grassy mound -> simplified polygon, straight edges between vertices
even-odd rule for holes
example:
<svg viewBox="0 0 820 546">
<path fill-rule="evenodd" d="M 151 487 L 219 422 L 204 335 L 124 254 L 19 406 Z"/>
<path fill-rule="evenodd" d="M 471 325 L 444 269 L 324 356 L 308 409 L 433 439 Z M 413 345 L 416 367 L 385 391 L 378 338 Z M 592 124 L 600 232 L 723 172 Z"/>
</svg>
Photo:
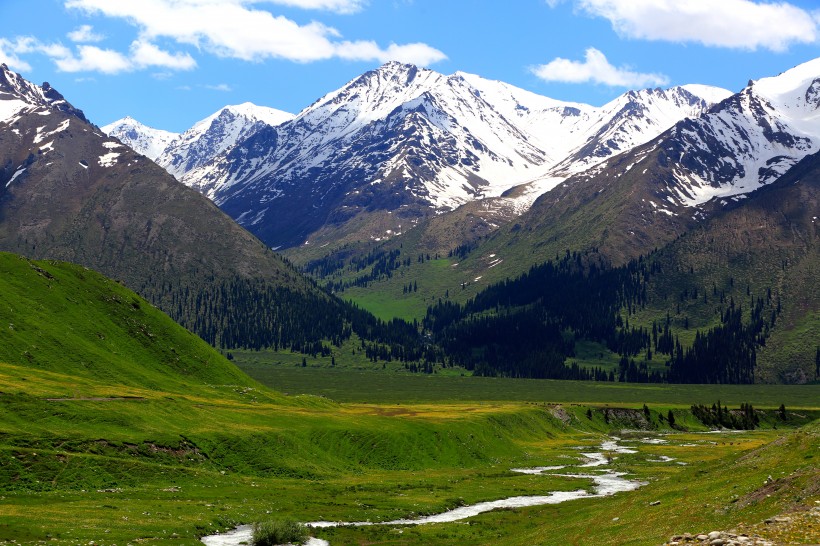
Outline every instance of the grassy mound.
<svg viewBox="0 0 820 546">
<path fill-rule="evenodd" d="M 0 254 L 0 362 L 40 371 L 59 373 L 74 378 L 67 381 L 55 380 L 66 385 L 64 395 L 68 397 L 89 395 L 82 388 L 83 382 L 89 380 L 101 383 L 175 392 L 182 392 L 208 384 L 253 387 L 257 385 L 232 365 L 220 354 L 196 336 L 179 326 L 136 294 L 119 284 L 83 267 L 61 262 L 33 261 L 6 253 Z"/>
</svg>

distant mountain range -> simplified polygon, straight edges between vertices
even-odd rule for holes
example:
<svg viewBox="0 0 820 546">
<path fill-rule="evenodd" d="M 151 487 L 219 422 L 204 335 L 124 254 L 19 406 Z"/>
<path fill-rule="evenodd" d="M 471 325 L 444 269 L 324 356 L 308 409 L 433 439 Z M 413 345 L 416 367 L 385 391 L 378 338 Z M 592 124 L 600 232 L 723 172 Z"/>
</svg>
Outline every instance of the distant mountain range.
<svg viewBox="0 0 820 546">
<path fill-rule="evenodd" d="M 225 117 L 231 106 L 187 131 L 202 144 L 196 151 L 185 145 L 186 137 L 171 142 L 157 161 L 186 184 L 204 192 L 233 217 L 273 247 L 297 246 L 323 230 L 336 239 L 340 232 L 356 238 L 383 239 L 406 230 L 423 218 L 486 197 L 496 197 L 521 184 L 511 208 L 520 213 L 539 195 L 569 175 L 650 140 L 683 118 L 698 116 L 730 92 L 716 88 L 696 85 L 627 93 L 602 107 L 557 101 L 499 82 L 460 72 L 449 76 L 393 61 L 354 80 L 315 102 L 290 120 L 283 114 L 263 124 L 245 123 L 240 130 L 227 131 L 213 120 Z M 253 117 L 234 114 L 234 118 L 243 121 Z"/>
<path fill-rule="evenodd" d="M 820 96 L 820 60 L 811 61 L 775 77 L 758 80 L 738 93 L 701 85 L 631 91 L 601 107 L 558 101 L 499 82 L 460 72 L 449 76 L 393 61 L 365 74 L 321 98 L 295 116 L 247 104 L 221 110 L 170 142 L 169 135 L 122 122 L 105 128 L 123 135 L 123 124 L 133 128 L 124 142 L 149 154 L 166 144 L 155 160 L 184 183 L 206 194 L 232 217 L 275 249 L 317 244 L 388 240 L 428 219 L 467 204 L 486 201 L 478 217 L 494 217 L 494 227 L 528 210 L 536 199 L 565 182 L 581 189 L 584 180 L 623 176 L 651 155 L 660 154 L 640 172 L 662 170 L 663 183 L 655 176 L 630 212 L 696 218 L 705 213 L 711 199 L 735 199 L 775 179 L 806 155 L 816 150 L 820 126 L 814 115 Z"/>
<path fill-rule="evenodd" d="M 284 248 L 313 243 L 391 239 L 427 218 L 485 199 L 484 212 L 503 223 L 529 209 L 535 199 L 565 182 L 574 187 L 554 193 L 582 193 L 586 183 L 597 190 L 601 176 L 619 178 L 643 162 L 641 200 L 629 206 L 630 213 L 699 218 L 712 200 L 736 199 L 779 177 L 804 156 L 818 149 L 820 122 L 815 114 L 820 102 L 820 58 L 776 76 L 755 81 L 735 95 L 720 88 L 698 85 L 628 92 L 602 107 L 557 101 L 502 83 L 459 72 L 450 76 L 391 61 L 318 100 L 296 116 L 249 104 L 226 107 L 179 136 L 147 128 L 128 117 L 103 129 L 153 159 L 181 181 L 207 195 L 226 212 L 272 247 Z"/>
</svg>

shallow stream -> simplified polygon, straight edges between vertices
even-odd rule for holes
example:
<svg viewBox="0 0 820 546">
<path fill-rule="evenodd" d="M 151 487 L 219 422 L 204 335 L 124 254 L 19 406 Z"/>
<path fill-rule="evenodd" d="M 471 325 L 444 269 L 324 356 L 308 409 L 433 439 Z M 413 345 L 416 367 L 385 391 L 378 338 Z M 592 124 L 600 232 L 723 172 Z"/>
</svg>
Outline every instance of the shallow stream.
<svg viewBox="0 0 820 546">
<path fill-rule="evenodd" d="M 640 487 L 645 483 L 624 478 L 625 473 L 599 468 L 609 463 L 608 453 L 636 453 L 636 450 L 617 445 L 617 437 L 603 442 L 600 447 L 601 452 L 587 452 L 581 453 L 585 460 L 577 469 L 596 468 L 595 473 L 556 473 L 567 466 L 555 466 L 511 469 L 511 471 L 527 474 L 546 474 L 563 477 L 588 479 L 593 481 L 592 492 L 582 489 L 571 491 L 554 491 L 542 495 L 509 497 L 460 507 L 437 514 L 410 519 L 400 519 L 383 522 L 347 522 L 317 521 L 304 523 L 307 527 L 321 528 L 348 526 L 397 525 L 417 525 L 455 522 L 497 509 L 526 507 L 555 504 L 582 498 L 597 498 L 634 490 Z M 251 544 L 252 530 L 250 526 L 244 525 L 226 533 L 202 537 L 202 542 L 208 546 L 237 546 L 245 544 Z M 327 541 L 311 537 L 305 546 L 329 546 Z"/>
</svg>

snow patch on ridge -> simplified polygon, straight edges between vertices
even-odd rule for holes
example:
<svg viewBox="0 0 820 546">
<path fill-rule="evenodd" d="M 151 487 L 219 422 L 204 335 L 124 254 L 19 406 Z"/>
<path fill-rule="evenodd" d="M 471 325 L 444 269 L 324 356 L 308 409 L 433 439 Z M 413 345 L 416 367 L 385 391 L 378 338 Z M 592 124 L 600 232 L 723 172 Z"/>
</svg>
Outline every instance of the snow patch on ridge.
<svg viewBox="0 0 820 546">
<path fill-rule="evenodd" d="M 112 167 L 117 163 L 117 159 L 121 154 L 116 152 L 112 152 L 101 156 L 98 159 L 99 165 L 103 167 Z"/>
</svg>

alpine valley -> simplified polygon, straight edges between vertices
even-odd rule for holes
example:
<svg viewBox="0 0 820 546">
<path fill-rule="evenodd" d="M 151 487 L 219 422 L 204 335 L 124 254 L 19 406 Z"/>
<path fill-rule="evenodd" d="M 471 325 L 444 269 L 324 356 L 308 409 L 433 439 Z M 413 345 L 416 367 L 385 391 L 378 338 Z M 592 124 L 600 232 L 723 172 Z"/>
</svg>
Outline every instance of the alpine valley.
<svg viewBox="0 0 820 546">
<path fill-rule="evenodd" d="M 326 287 L 387 319 L 399 317 L 432 325 L 439 305 L 461 305 L 545 262 L 577 264 L 564 275 L 588 275 L 599 268 L 644 271 L 634 289 L 643 295 L 633 304 L 617 296 L 605 316 L 636 315 L 625 324 L 609 318 L 605 330 L 592 332 L 567 319 L 563 301 L 535 321 L 571 333 L 569 347 L 554 345 L 558 368 L 487 364 L 500 348 L 522 345 L 510 336 L 491 336 L 474 357 L 454 361 L 470 370 L 488 374 L 564 377 L 564 365 L 576 356 L 575 343 L 605 345 L 597 354 L 617 353 L 622 379 L 636 356 L 641 377 L 660 379 L 699 337 L 724 326 L 730 300 L 751 299 L 742 311 L 752 320 L 756 291 L 789 320 L 776 326 L 771 316 L 744 351 L 757 370 L 742 381 L 812 381 L 818 373 L 817 287 L 816 176 L 811 159 L 820 146 L 820 62 L 820 58 L 750 84 L 738 93 L 701 85 L 630 91 L 601 107 L 558 101 L 464 72 L 448 75 L 391 61 L 321 98 L 294 116 L 248 104 L 223 109 L 165 145 L 169 136 L 126 119 L 105 129 L 136 149 L 153 150 L 158 162 L 185 184 L 200 191 L 268 245 L 283 252 Z M 634 336 L 646 340 L 667 326 L 683 342 L 660 351 L 656 341 L 638 343 L 626 351 L 619 338 Z M 545 306 L 544 299 L 559 280 L 544 279 L 543 289 L 508 309 L 516 328 L 523 308 Z M 704 300 L 683 296 L 680 284 L 668 283 L 673 271 L 690 272 L 684 283 Z M 468 323 L 486 310 L 464 308 L 458 316 Z M 582 359 L 588 369 L 604 363 Z M 522 349 L 529 357 L 545 348 Z M 788 188 L 784 180 L 797 180 L 798 188 Z M 726 381 L 715 376 L 696 380 Z M 694 302 L 682 309 L 679 300 Z"/>
</svg>

